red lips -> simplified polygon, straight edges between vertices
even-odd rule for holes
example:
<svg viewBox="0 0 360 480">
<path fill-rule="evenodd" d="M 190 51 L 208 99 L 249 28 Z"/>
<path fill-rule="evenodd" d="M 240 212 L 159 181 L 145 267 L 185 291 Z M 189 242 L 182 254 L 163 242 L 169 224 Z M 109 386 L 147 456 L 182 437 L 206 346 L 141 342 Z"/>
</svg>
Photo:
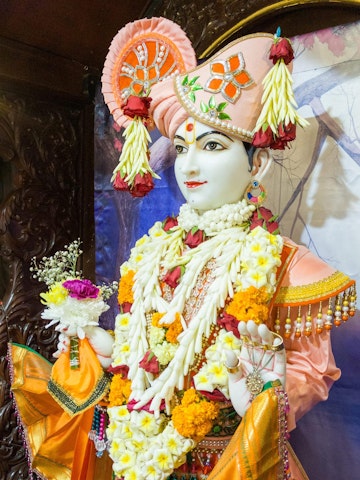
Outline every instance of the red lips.
<svg viewBox="0 0 360 480">
<path fill-rule="evenodd" d="M 187 188 L 191 189 L 196 188 L 203 185 L 207 183 L 205 180 L 205 182 L 193 181 L 187 181 L 183 183 L 185 184 Z"/>
</svg>

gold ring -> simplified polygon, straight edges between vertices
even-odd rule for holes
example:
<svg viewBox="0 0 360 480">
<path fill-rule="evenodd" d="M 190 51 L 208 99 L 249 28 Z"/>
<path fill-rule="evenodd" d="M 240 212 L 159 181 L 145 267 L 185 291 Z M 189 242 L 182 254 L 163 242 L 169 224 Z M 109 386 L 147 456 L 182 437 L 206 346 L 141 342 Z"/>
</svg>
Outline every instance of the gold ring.
<svg viewBox="0 0 360 480">
<path fill-rule="evenodd" d="M 226 364 L 225 362 L 225 366 L 228 372 L 232 374 L 237 373 L 240 369 L 240 360 L 239 358 L 237 365 L 233 366 L 235 367 L 230 367 L 226 365 Z"/>
<path fill-rule="evenodd" d="M 275 337 L 280 339 L 281 341 L 282 342 L 277 345 L 273 345 L 270 347 L 272 351 L 276 352 L 281 351 L 285 348 L 284 345 L 282 336 L 274 332 L 272 332 L 274 336 Z"/>
</svg>

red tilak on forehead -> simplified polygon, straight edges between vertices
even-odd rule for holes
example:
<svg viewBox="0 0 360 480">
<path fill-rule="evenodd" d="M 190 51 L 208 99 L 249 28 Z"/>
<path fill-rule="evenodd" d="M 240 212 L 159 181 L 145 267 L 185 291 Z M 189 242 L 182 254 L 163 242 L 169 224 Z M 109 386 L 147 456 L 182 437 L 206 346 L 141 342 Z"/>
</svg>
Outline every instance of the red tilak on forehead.
<svg viewBox="0 0 360 480">
<path fill-rule="evenodd" d="M 195 133 L 196 127 L 195 123 L 196 124 L 195 120 L 187 118 L 189 119 L 186 120 L 185 129 L 185 140 L 188 144 L 192 144 L 195 142 L 196 138 L 196 131 Z"/>
</svg>

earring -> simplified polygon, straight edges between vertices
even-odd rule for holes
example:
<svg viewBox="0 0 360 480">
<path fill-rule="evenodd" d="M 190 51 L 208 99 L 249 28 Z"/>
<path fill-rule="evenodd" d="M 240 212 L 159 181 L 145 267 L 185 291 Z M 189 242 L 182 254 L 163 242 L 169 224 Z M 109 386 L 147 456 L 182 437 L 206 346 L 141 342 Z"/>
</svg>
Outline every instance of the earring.
<svg viewBox="0 0 360 480">
<path fill-rule="evenodd" d="M 252 180 L 245 192 L 245 198 L 248 204 L 253 205 L 258 207 L 259 206 L 265 201 L 266 197 L 266 191 L 264 187 L 260 182 L 256 180 Z M 259 194 L 255 195 L 251 192 L 255 191 Z"/>
</svg>

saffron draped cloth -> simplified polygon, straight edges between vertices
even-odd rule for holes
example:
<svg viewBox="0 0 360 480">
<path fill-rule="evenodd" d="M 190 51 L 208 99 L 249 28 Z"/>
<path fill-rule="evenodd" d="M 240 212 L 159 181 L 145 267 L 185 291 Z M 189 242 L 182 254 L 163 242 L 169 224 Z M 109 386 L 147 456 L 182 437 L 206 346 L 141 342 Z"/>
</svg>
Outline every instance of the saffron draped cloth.
<svg viewBox="0 0 360 480">
<path fill-rule="evenodd" d="M 309 480 L 287 441 L 287 433 L 286 422 L 287 406 L 286 395 L 280 383 L 276 386 L 271 386 L 264 391 L 255 398 L 246 412 L 240 424 L 221 457 L 210 474 L 207 480 L 227 480 L 231 479 L 248 480 L 273 480 L 287 478 L 294 480 Z"/>
<path fill-rule="evenodd" d="M 49 480 L 91 480 L 94 476 L 96 458 L 92 444 L 88 439 L 88 434 L 91 429 L 95 405 L 106 395 L 108 387 L 108 379 L 87 339 L 79 341 L 80 366 L 77 370 L 70 369 L 69 353 L 62 353 L 54 365 L 29 347 L 13 343 L 9 344 L 8 354 L 12 383 L 12 392 L 17 412 L 23 428 L 32 471 L 42 478 Z M 107 478 L 111 479 L 111 466 Z"/>
</svg>

